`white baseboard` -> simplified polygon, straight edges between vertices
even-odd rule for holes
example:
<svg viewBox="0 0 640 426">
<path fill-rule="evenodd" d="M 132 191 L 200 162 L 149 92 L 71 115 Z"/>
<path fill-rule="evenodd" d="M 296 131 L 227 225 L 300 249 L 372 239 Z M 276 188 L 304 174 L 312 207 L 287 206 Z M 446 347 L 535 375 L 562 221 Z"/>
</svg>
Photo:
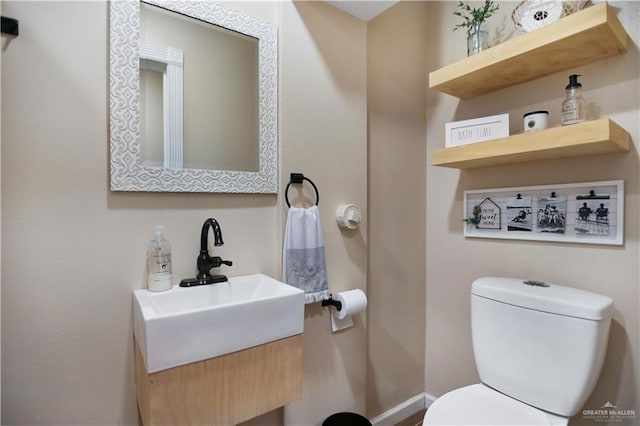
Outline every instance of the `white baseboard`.
<svg viewBox="0 0 640 426">
<path fill-rule="evenodd" d="M 372 426 L 392 426 L 421 410 L 430 406 L 436 398 L 424 392 L 423 392 L 403 402 L 388 410 L 371 420 Z"/>
<path fill-rule="evenodd" d="M 438 398 L 434 396 L 427 393 L 424 393 L 426 402 L 425 404 L 425 408 L 428 408 L 431 404 L 432 406 L 433 402 Z"/>
<path fill-rule="evenodd" d="M 434 396 L 427 393 L 425 393 L 426 404 L 425 408 L 427 408 L 438 398 Z"/>
</svg>

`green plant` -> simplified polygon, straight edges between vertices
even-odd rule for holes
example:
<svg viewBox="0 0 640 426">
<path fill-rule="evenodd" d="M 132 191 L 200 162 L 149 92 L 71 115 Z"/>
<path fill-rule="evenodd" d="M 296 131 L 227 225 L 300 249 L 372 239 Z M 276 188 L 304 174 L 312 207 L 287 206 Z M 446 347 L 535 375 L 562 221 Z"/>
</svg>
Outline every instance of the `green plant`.
<svg viewBox="0 0 640 426">
<path fill-rule="evenodd" d="M 480 8 L 472 8 L 467 4 L 460 1 L 457 6 L 458 10 L 453 14 L 463 19 L 464 22 L 456 25 L 455 24 L 454 31 L 460 28 L 466 28 L 467 34 L 471 33 L 476 28 L 490 17 L 499 9 L 499 5 L 494 3 L 492 0 L 485 0 L 484 6 Z"/>
<path fill-rule="evenodd" d="M 472 213 L 472 217 L 464 218 L 463 220 L 464 222 L 469 224 L 478 225 L 480 222 L 482 211 L 481 207 L 479 205 L 475 205 L 473 208 Z"/>
</svg>

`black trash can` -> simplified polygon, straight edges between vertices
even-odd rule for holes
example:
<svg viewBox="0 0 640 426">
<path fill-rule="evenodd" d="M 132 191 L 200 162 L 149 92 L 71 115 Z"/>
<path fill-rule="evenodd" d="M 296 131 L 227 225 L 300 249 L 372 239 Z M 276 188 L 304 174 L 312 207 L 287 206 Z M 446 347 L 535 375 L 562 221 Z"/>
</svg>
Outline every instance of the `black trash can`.
<svg viewBox="0 0 640 426">
<path fill-rule="evenodd" d="M 342 413 L 337 413 L 330 416 L 322 422 L 322 426 L 372 426 L 371 422 L 367 419 L 359 414 L 347 412 L 340 412 Z"/>
</svg>

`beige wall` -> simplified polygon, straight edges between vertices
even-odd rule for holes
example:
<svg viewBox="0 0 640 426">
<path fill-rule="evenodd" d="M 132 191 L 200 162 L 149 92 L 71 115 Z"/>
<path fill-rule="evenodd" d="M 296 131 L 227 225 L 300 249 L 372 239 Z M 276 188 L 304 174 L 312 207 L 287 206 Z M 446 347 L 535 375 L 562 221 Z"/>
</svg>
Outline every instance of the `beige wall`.
<svg viewBox="0 0 640 426">
<path fill-rule="evenodd" d="M 21 35 L 7 43 L 2 37 L 2 140 L 2 422 L 8 424 L 138 424 L 134 392 L 131 317 L 131 290 L 144 286 L 145 250 L 156 223 L 167 225 L 166 235 L 173 247 L 175 280 L 194 275 L 201 224 L 208 216 L 220 220 L 226 244 L 214 252 L 235 263 L 222 271 L 232 275 L 260 272 L 279 277 L 284 210 L 283 195 L 113 193 L 109 191 L 108 94 L 108 4 L 101 2 L 2 2 L 2 14 L 20 19 Z M 303 172 L 319 186 L 331 291 L 365 287 L 366 252 L 366 25 L 324 3 L 240 2 L 232 5 L 278 24 L 280 36 L 280 165 L 282 190 L 291 171 Z M 317 424 L 337 410 L 364 411 L 366 340 L 363 314 L 354 328 L 332 335 L 328 310 L 313 305 L 305 313 L 303 398 L 288 407 L 257 419 L 254 424 Z M 365 215 L 365 223 L 358 232 L 344 233 L 337 228 L 333 214 L 338 203 L 359 203 Z"/>
<path fill-rule="evenodd" d="M 337 292 L 353 288 L 366 289 L 367 204 L 366 196 L 366 80 L 362 77 L 366 72 L 366 24 L 322 2 L 282 2 L 279 20 L 280 42 L 280 85 L 281 160 L 282 190 L 288 181 L 290 172 L 301 172 L 314 181 L 319 190 L 330 291 Z M 365 400 L 366 314 L 356 318 L 356 327 L 332 334 L 328 309 L 315 304 L 306 308 L 305 314 L 303 399 L 288 405 L 284 411 L 285 425 L 319 425 L 328 415 L 340 411 L 364 412 Z M 362 209 L 364 220 L 357 231 L 346 232 L 338 228 L 335 221 L 335 207 L 345 203 L 355 203 Z M 298 190 L 290 187 L 289 200 L 295 199 Z M 304 188 L 313 200 L 313 190 L 305 183 Z"/>
<path fill-rule="evenodd" d="M 532 278 L 564 284 L 604 294 L 613 298 L 616 306 L 603 374 L 585 408 L 596 409 L 610 401 L 622 409 L 639 409 L 639 292 L 640 226 L 639 200 L 640 182 L 638 150 L 640 144 L 639 111 L 639 4 L 635 2 L 612 2 L 631 39 L 627 53 L 465 101 L 431 91 L 427 96 L 428 114 L 427 127 L 428 151 L 444 147 L 444 122 L 509 112 L 512 133 L 522 131 L 522 114 L 532 110 L 549 109 L 551 125 L 558 125 L 567 76 L 573 73 L 581 74 L 590 117 L 610 117 L 630 133 L 634 146 L 628 154 L 587 157 L 465 171 L 427 166 L 427 225 L 426 366 L 425 372 L 426 392 L 437 396 L 458 387 L 478 381 L 473 359 L 469 320 L 470 284 L 476 277 L 492 275 Z M 572 244 L 472 239 L 462 238 L 462 192 L 467 189 L 474 189 L 607 180 L 623 179 L 625 183 L 625 244 L 621 247 Z M 466 55 L 464 32 L 453 32 L 455 2 L 431 2 L 429 6 L 429 30 L 432 48 L 427 69 L 431 71 L 462 58 Z M 517 2 L 501 2 L 500 16 L 491 19 L 490 29 L 508 32 L 510 14 Z M 580 413 L 571 424 L 585 423 Z"/>
<path fill-rule="evenodd" d="M 331 292 L 368 286 L 369 308 L 352 329 L 332 334 L 327 310 L 313 304 L 305 310 L 303 399 L 247 423 L 254 425 L 316 425 L 334 411 L 357 411 L 373 417 L 424 390 L 434 395 L 477 381 L 469 331 L 469 285 L 475 277 L 491 274 L 533 277 L 563 283 L 609 295 L 617 302 L 609 350 L 603 377 L 587 407 L 598 408 L 608 400 L 625 409 L 638 408 L 639 203 L 638 2 L 615 2 L 632 40 L 629 53 L 464 102 L 426 90 L 427 121 L 424 125 L 426 73 L 465 56 L 464 32 L 451 32 L 455 2 L 400 2 L 368 25 L 322 2 L 238 2 L 229 4 L 279 25 L 280 85 L 280 180 L 283 190 L 290 172 L 303 172 L 319 186 Z M 108 189 L 108 5 L 100 2 L 2 2 L 3 15 L 20 18 L 21 36 L 2 45 L 2 422 L 17 424 L 136 424 L 131 329 L 131 291 L 144 285 L 145 248 L 156 223 L 164 223 L 173 246 L 175 279 L 193 275 L 202 221 L 211 215 L 221 222 L 226 244 L 215 253 L 234 261 L 230 276 L 259 271 L 279 277 L 282 233 L 286 209 L 282 195 L 112 193 Z M 581 72 L 587 100 L 604 116 L 610 116 L 631 133 L 635 148 L 628 154 L 564 160 L 464 172 L 428 166 L 428 152 L 443 147 L 444 122 L 510 111 L 513 132 L 519 130 L 522 112 L 544 108 L 552 111 L 552 124 L 556 124 L 568 73 Z M 589 181 L 625 179 L 625 246 L 613 247 L 508 241 L 463 240 L 461 217 L 462 190 L 467 189 Z M 337 205 L 356 202 L 363 210 L 365 220 L 358 232 L 339 231 L 332 216 Z M 503 5 L 493 25 L 507 34 L 512 3 Z"/>
<path fill-rule="evenodd" d="M 426 56 L 429 50 L 427 20 L 429 6 L 427 2 L 401 2 L 368 23 L 368 59 L 367 63 L 368 101 L 369 162 L 368 167 L 370 216 L 368 286 L 369 301 L 368 318 L 367 388 L 367 413 L 371 418 L 424 391 L 425 303 L 425 287 L 426 137 Z"/>
</svg>

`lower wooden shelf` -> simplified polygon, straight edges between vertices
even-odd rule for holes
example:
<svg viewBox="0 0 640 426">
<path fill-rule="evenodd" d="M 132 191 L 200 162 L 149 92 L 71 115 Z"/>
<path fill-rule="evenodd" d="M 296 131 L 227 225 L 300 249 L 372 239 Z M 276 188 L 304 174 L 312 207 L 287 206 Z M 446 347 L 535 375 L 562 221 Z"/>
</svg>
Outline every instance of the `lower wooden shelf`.
<svg viewBox="0 0 640 426">
<path fill-rule="evenodd" d="M 599 119 L 575 125 L 560 127 L 525 133 L 488 141 L 438 150 L 431 153 L 431 165 L 463 169 L 477 168 L 517 163 L 620 152 L 626 152 L 630 150 L 631 138 L 629 133 L 610 119 Z"/>
</svg>

